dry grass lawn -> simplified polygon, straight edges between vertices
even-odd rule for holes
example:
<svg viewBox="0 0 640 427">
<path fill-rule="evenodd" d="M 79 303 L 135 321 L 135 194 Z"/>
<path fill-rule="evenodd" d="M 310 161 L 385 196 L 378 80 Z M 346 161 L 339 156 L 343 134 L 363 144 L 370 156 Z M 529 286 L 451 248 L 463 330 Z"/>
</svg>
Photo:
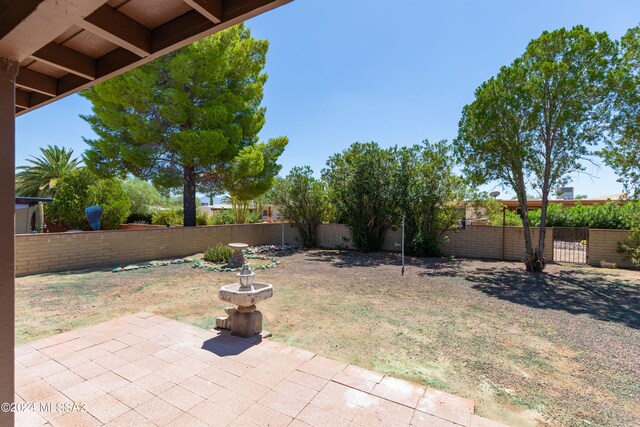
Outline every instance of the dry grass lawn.
<svg viewBox="0 0 640 427">
<path fill-rule="evenodd" d="M 274 339 L 337 359 L 418 382 L 476 400 L 478 414 L 513 425 L 622 426 L 640 425 L 640 274 L 632 271 L 594 269 L 589 267 L 550 265 L 546 273 L 534 277 L 524 273 L 519 263 L 460 260 L 412 260 L 401 278 L 398 255 L 316 250 L 285 255 L 279 268 L 257 272 L 259 280 L 274 283 L 275 297 L 259 306 Z M 108 270 L 39 275 L 17 279 L 17 344 L 142 310 L 156 313 L 207 328 L 215 326 L 215 317 L 223 314 L 223 305 L 217 299 L 218 286 L 235 281 L 233 273 L 206 272 L 183 265 L 113 274 Z"/>
</svg>

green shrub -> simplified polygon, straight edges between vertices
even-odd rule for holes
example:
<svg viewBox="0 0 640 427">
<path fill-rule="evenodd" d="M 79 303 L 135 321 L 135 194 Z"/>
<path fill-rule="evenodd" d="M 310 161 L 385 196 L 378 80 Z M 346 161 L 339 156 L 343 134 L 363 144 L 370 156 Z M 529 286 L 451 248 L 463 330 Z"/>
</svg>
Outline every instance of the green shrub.
<svg viewBox="0 0 640 427">
<path fill-rule="evenodd" d="M 520 215 L 515 211 L 510 210 L 506 210 L 504 217 L 506 227 L 507 226 L 522 226 L 522 220 Z M 501 210 L 497 212 L 492 212 L 489 217 L 489 221 L 491 225 L 496 226 L 503 226 L 503 213 Z"/>
<path fill-rule="evenodd" d="M 167 225 L 165 226 L 182 225 L 183 223 L 183 211 L 175 209 L 166 209 L 162 210 L 159 210 L 154 213 L 152 217 L 152 224 L 157 225 Z"/>
<path fill-rule="evenodd" d="M 618 252 L 625 254 L 633 263 L 636 267 L 640 267 L 640 210 L 636 209 L 630 216 L 629 221 L 630 225 L 629 227 L 630 231 L 628 240 L 623 242 L 619 242 L 618 247 Z"/>
<path fill-rule="evenodd" d="M 293 222 L 298 230 L 302 243 L 306 247 L 315 247 L 317 243 L 317 230 L 328 210 L 329 203 L 325 183 L 313 177 L 313 170 L 308 166 L 293 168 L 285 178 L 277 178 L 272 193 L 272 198 L 280 213 Z"/>
<path fill-rule="evenodd" d="M 196 217 L 196 225 L 201 226 L 206 226 L 208 223 L 208 218 L 206 214 L 199 212 L 197 212 Z"/>
<path fill-rule="evenodd" d="M 208 248 L 204 253 L 203 260 L 210 262 L 219 263 L 223 262 L 227 263 L 230 261 L 233 254 L 233 250 L 229 247 L 224 245 L 219 244 L 219 245 L 212 247 Z"/>
<path fill-rule="evenodd" d="M 588 206 L 582 204 L 578 202 L 574 207 L 568 208 L 563 208 L 561 204 L 555 203 L 548 204 L 547 213 L 546 225 L 550 227 L 587 227 L 597 229 L 631 229 L 634 215 L 640 210 L 640 202 L 633 201 L 622 204 L 612 201 L 607 201 L 603 204 L 596 204 Z M 529 216 L 532 226 L 539 226 L 541 221 L 540 214 L 540 210 L 534 210 L 529 212 Z"/>
<path fill-rule="evenodd" d="M 101 222 L 101 229 L 109 230 L 118 228 L 129 216 L 131 203 L 127 195 L 123 190 L 119 181 L 114 179 L 106 179 L 98 177 L 86 168 L 82 168 L 69 173 L 59 180 L 56 186 L 56 197 L 54 201 L 45 205 L 47 222 L 72 229 L 92 230 L 85 216 L 85 209 L 90 206 L 98 205 L 102 207 L 103 211 Z"/>
<path fill-rule="evenodd" d="M 248 214 L 246 223 L 257 223 L 262 222 L 262 217 L 261 213 L 257 212 L 253 212 Z"/>
<path fill-rule="evenodd" d="M 156 188 L 149 182 L 134 177 L 130 177 L 121 182 L 123 189 L 129 197 L 132 203 L 131 210 L 131 215 L 147 215 L 150 223 L 153 207 L 161 205 L 163 202 L 163 198 Z"/>
<path fill-rule="evenodd" d="M 151 223 L 155 225 L 167 225 L 165 226 L 183 225 L 184 218 L 183 209 L 166 209 L 164 210 L 158 210 L 153 214 Z M 207 225 L 207 217 L 204 213 L 198 212 L 196 216 L 196 224 L 200 226 Z"/>
<path fill-rule="evenodd" d="M 216 225 L 235 224 L 235 215 L 233 210 L 222 210 L 216 213 L 208 218 L 208 224 L 212 225 Z"/>
<path fill-rule="evenodd" d="M 153 215 L 151 214 L 132 213 L 129 216 L 126 220 L 126 223 L 149 224 L 151 224 L 153 219 Z"/>
</svg>

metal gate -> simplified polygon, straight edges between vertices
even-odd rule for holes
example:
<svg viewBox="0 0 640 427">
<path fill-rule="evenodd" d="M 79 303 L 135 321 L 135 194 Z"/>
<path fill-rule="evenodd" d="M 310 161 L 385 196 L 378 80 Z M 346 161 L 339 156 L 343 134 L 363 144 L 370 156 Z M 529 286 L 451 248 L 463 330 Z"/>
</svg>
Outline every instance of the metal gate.
<svg viewBox="0 0 640 427">
<path fill-rule="evenodd" d="M 557 262 L 564 262 L 584 264 L 588 264 L 588 252 L 589 230 L 587 227 L 553 227 L 553 260 Z"/>
</svg>

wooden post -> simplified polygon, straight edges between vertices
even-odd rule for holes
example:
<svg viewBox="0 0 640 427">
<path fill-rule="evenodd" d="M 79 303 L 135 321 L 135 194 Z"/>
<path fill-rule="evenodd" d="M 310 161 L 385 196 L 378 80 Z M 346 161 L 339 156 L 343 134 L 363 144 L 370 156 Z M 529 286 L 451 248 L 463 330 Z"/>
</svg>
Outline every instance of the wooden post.
<svg viewBox="0 0 640 427">
<path fill-rule="evenodd" d="M 505 258 L 505 246 L 506 218 L 506 206 L 503 206 L 503 218 L 502 237 L 502 259 L 504 262 Z"/>
<path fill-rule="evenodd" d="M 15 81 L 18 70 L 18 63 L 4 58 L 0 58 L 0 149 L 3 153 L 0 157 L 0 331 L 0 404 L 10 403 L 14 401 L 14 374 L 15 318 L 15 256 L 14 252 L 15 244 Z M 14 423 L 14 417 L 12 412 L 0 411 L 0 425 L 12 427 Z"/>
</svg>

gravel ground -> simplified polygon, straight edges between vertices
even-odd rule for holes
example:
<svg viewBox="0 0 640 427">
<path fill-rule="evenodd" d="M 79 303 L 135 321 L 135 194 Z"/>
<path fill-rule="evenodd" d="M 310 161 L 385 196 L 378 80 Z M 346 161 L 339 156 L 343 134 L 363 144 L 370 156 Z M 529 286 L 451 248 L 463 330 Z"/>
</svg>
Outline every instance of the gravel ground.
<svg viewBox="0 0 640 427">
<path fill-rule="evenodd" d="M 274 333 L 273 339 L 308 349 L 330 357 L 405 378 L 476 400 L 478 414 L 513 425 L 622 426 L 640 425 L 640 274 L 636 271 L 594 269 L 586 266 L 549 265 L 544 274 L 528 275 L 519 263 L 467 260 L 409 259 L 404 277 L 400 275 L 400 260 L 396 254 L 361 254 L 356 252 L 313 250 L 282 255 L 278 268 L 257 271 L 257 280 L 274 283 L 275 297 L 259 305 L 267 328 Z M 216 298 L 217 288 L 236 279 L 232 273 L 213 273 L 182 265 L 114 274 L 107 270 L 33 276 L 17 279 L 17 334 L 19 343 L 143 309 L 205 327 L 212 327 L 224 307 Z"/>
</svg>

